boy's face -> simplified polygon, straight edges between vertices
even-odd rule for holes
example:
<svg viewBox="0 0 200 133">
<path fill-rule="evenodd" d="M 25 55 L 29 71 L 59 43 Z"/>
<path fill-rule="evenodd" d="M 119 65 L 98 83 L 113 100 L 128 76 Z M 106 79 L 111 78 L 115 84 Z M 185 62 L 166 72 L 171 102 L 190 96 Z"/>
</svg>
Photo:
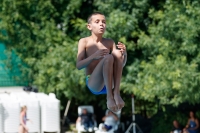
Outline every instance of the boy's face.
<svg viewBox="0 0 200 133">
<path fill-rule="evenodd" d="M 178 128 L 179 126 L 177 121 L 173 121 L 173 123 L 174 127 Z"/>
<path fill-rule="evenodd" d="M 87 110 L 85 109 L 83 109 L 82 112 L 83 114 L 87 114 Z"/>
<path fill-rule="evenodd" d="M 105 32 L 106 28 L 106 20 L 104 15 L 98 14 L 96 15 L 92 15 L 91 20 L 88 24 L 87 27 L 90 31 L 96 34 L 103 34 Z"/>
<path fill-rule="evenodd" d="M 189 117 L 194 117 L 194 114 L 191 110 L 189 115 L 191 116 Z"/>
</svg>

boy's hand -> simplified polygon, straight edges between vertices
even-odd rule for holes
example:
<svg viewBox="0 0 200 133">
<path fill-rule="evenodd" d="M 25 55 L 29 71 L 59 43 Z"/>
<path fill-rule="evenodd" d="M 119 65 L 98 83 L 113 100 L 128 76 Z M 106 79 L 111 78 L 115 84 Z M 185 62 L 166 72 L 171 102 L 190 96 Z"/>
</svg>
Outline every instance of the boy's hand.
<svg viewBox="0 0 200 133">
<path fill-rule="evenodd" d="M 101 49 L 97 51 L 93 54 L 93 59 L 98 59 L 102 58 L 106 55 L 109 54 L 109 50 L 107 49 Z"/>
<path fill-rule="evenodd" d="M 122 54 L 122 55 L 126 55 L 127 54 L 126 51 L 126 47 L 123 43 L 119 42 L 118 41 L 117 47 L 120 51 Z"/>
</svg>

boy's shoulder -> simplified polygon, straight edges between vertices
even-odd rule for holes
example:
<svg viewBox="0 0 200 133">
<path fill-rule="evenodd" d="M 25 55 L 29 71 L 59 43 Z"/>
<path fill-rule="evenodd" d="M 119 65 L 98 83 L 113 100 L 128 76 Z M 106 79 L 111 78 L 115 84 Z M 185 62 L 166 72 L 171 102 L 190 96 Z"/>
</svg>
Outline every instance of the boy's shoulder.
<svg viewBox="0 0 200 133">
<path fill-rule="evenodd" d="M 83 37 L 85 38 L 81 38 L 78 43 L 79 46 L 83 47 L 87 45 L 89 39 L 87 38 L 89 37 Z"/>
<path fill-rule="evenodd" d="M 88 37 L 83 37 L 85 38 L 80 38 L 79 42 L 85 42 L 90 38 Z"/>
</svg>

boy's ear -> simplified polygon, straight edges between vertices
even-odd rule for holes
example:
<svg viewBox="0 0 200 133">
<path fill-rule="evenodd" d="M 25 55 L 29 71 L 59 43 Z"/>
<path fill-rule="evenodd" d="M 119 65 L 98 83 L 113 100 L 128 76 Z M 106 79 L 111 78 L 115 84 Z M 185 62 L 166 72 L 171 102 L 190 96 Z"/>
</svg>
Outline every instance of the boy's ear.
<svg viewBox="0 0 200 133">
<path fill-rule="evenodd" d="M 91 25 L 87 23 L 87 27 L 90 31 L 91 29 Z"/>
</svg>

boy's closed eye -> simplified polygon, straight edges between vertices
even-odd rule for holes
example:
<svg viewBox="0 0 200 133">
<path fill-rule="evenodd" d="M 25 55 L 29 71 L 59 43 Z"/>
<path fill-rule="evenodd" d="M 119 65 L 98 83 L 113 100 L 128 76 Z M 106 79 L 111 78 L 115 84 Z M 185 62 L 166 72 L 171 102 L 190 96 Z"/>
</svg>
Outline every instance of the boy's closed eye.
<svg viewBox="0 0 200 133">
<path fill-rule="evenodd" d="M 99 21 L 100 20 L 96 20 L 95 23 L 98 23 Z"/>
</svg>

